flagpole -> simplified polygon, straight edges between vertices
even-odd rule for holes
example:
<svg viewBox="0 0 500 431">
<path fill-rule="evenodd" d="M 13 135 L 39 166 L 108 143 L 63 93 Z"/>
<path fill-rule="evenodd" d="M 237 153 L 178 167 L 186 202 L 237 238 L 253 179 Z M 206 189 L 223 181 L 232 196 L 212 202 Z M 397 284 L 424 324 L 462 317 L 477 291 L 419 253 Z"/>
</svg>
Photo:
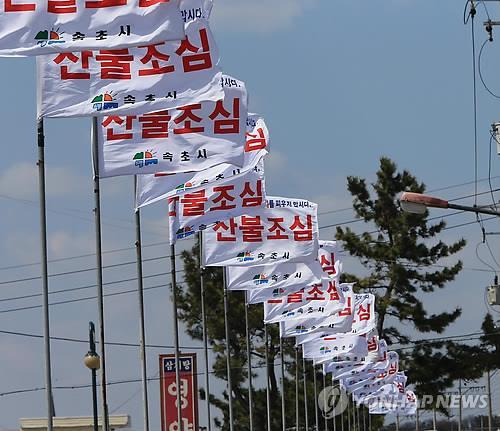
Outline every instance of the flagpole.
<svg viewBox="0 0 500 431">
<path fill-rule="evenodd" d="M 305 422 L 305 430 L 307 431 L 309 430 L 308 411 L 308 402 L 307 391 L 306 370 L 306 362 L 304 357 L 302 357 L 303 375 L 303 382 L 304 398 L 304 402 L 305 416 L 304 414 Z"/>
<path fill-rule="evenodd" d="M 350 405 L 350 398 L 348 398 L 347 405 L 347 413 L 348 425 L 348 429 L 351 430 L 351 422 Z"/>
<path fill-rule="evenodd" d="M 233 416 L 233 411 L 232 388 L 231 370 L 230 349 L 229 322 L 228 315 L 228 293 L 226 275 L 226 269 L 227 268 L 223 267 L 223 277 L 224 299 L 224 306 L 225 326 L 226 348 L 227 373 L 228 385 L 228 401 L 229 411 L 230 431 L 234 431 Z"/>
<path fill-rule="evenodd" d="M 328 429 L 328 420 L 326 412 L 327 406 L 327 402 L 326 393 L 325 388 L 326 390 L 326 377 L 324 373 L 323 373 L 322 377 L 323 383 L 323 403 L 325 411 L 324 416 L 324 427 L 325 431 L 329 430 Z"/>
<path fill-rule="evenodd" d="M 362 410 L 363 412 L 363 431 L 366 431 L 366 409 L 363 408 Z"/>
<path fill-rule="evenodd" d="M 399 419 L 399 414 L 397 414 L 396 417 L 396 431 L 399 431 L 400 426 Z"/>
<path fill-rule="evenodd" d="M 109 426 L 108 404 L 106 376 L 106 355 L 104 321 L 104 299 L 102 279 L 102 247 L 101 224 L 101 196 L 99 172 L 99 149 L 97 139 L 97 130 L 98 128 L 97 117 L 92 117 L 92 149 L 94 168 L 94 206 L 96 252 L 97 268 L 97 303 L 99 315 L 99 347 L 101 359 L 101 402 L 103 431 L 110 431 Z"/>
<path fill-rule="evenodd" d="M 245 321 L 246 333 L 247 355 L 248 377 L 248 393 L 249 415 L 249 423 L 250 431 L 253 431 L 253 396 L 252 373 L 252 368 L 251 345 L 250 333 L 249 320 L 249 311 L 248 294 L 245 290 Z"/>
<path fill-rule="evenodd" d="M 359 417 L 361 413 L 360 408 L 361 407 L 356 404 L 356 408 L 358 412 L 357 416 L 358 418 L 358 431 L 361 431 L 361 421 L 360 417 Z"/>
<path fill-rule="evenodd" d="M 419 410 L 417 406 L 416 413 L 416 431 L 420 431 L 419 416 Z M 370 429 L 369 431 L 371 431 Z"/>
<path fill-rule="evenodd" d="M 98 121 L 97 117 L 92 117 L 92 147 L 93 151 L 94 187 L 94 200 L 95 206 L 94 210 L 95 226 L 96 254 L 97 268 L 97 296 L 98 308 L 99 340 L 101 364 L 100 370 L 101 398 L 102 417 L 103 431 L 110 431 L 107 400 L 106 362 L 105 355 L 105 333 L 104 310 L 103 287 L 102 248 L 101 219 L 100 196 L 99 158 L 99 153 L 97 137 L 98 129 Z"/>
<path fill-rule="evenodd" d="M 202 327 L 204 351 L 205 373 L 205 381 L 207 420 L 207 430 L 211 431 L 211 418 L 210 395 L 210 382 L 209 361 L 208 342 L 207 327 L 206 306 L 205 299 L 206 301 L 205 282 L 205 268 L 202 254 L 203 252 L 203 234 L 200 230 L 198 234 L 199 252 L 200 282 L 201 311 L 202 315 Z"/>
<path fill-rule="evenodd" d="M 371 419 L 371 415 L 368 411 L 368 421 L 369 431 L 373 430 L 372 429 Z M 417 426 L 417 431 L 418 431 L 418 427 Z"/>
<path fill-rule="evenodd" d="M 39 211 L 40 229 L 41 261 L 42 283 L 43 307 L 44 345 L 45 367 L 45 377 L 47 410 L 47 430 L 52 431 L 53 427 L 54 405 L 52 387 L 51 358 L 50 339 L 49 299 L 48 265 L 47 242 L 46 194 L 45 177 L 45 150 L 44 121 L 43 117 L 39 117 L 37 121 L 38 168 L 39 184 Z"/>
<path fill-rule="evenodd" d="M 265 351 L 266 375 L 266 399 L 267 421 L 267 431 L 271 431 L 271 408 L 270 387 L 269 364 L 269 337 L 267 325 L 264 322 Z"/>
<path fill-rule="evenodd" d="M 182 413 L 181 394 L 182 386 L 181 388 L 180 371 L 180 359 L 179 336 L 177 302 L 177 286 L 176 275 L 175 244 L 171 244 L 170 249 L 171 273 L 171 283 L 172 295 L 171 299 L 172 305 L 172 314 L 174 330 L 175 365 L 176 390 L 177 406 L 177 414 L 178 430 L 183 431 Z"/>
<path fill-rule="evenodd" d="M 336 431 L 336 426 L 337 428 L 336 421 L 336 415 L 333 415 L 332 419 L 333 431 Z M 335 388 L 333 376 L 332 379 L 332 388 Z M 340 391 L 340 386 L 339 389 Z"/>
<path fill-rule="evenodd" d="M 295 429 L 298 430 L 299 428 L 299 347 L 295 345 Z"/>
<path fill-rule="evenodd" d="M 142 374 L 141 373 L 142 383 L 144 431 L 149 431 L 149 417 L 148 398 L 147 375 L 147 359 L 145 343 L 146 343 L 145 332 L 144 298 L 143 291 L 144 286 L 143 281 L 142 251 L 141 228 L 141 224 L 140 209 L 135 210 L 136 240 L 135 244 L 136 248 L 137 271 L 138 285 L 138 300 L 140 319 L 140 351 Z M 137 192 L 137 176 L 134 176 L 134 196 Z"/>
<path fill-rule="evenodd" d="M 319 425 L 318 404 L 317 383 L 316 365 L 313 364 L 313 376 L 314 392 L 314 396 L 315 416 L 315 431 L 319 431 Z"/>
<path fill-rule="evenodd" d="M 286 421 L 285 398 L 285 366 L 284 355 L 283 340 L 280 333 L 280 350 L 281 372 L 281 404 L 282 426 L 282 431 L 286 431 Z"/>
</svg>

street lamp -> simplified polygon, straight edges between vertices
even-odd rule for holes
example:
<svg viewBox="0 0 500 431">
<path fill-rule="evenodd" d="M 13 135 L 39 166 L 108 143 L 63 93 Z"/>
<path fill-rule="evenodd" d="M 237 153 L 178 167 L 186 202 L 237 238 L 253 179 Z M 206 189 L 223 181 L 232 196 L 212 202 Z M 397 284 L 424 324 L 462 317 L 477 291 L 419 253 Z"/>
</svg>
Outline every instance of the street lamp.
<svg viewBox="0 0 500 431">
<path fill-rule="evenodd" d="M 100 358 L 96 351 L 95 338 L 94 340 L 95 332 L 95 326 L 93 322 L 89 322 L 89 350 L 84 358 L 84 362 L 85 366 L 91 370 L 92 376 L 92 386 L 93 408 L 93 430 L 98 431 L 98 421 L 97 398 L 97 377 L 96 375 L 97 371 L 100 367 Z"/>
<path fill-rule="evenodd" d="M 400 205 L 403 211 L 418 214 L 424 214 L 427 208 L 434 208 L 455 209 L 463 211 L 499 216 L 500 218 L 500 212 L 492 209 L 482 207 L 457 205 L 445 200 L 435 197 L 418 193 L 408 192 L 404 192 L 400 199 Z"/>
</svg>

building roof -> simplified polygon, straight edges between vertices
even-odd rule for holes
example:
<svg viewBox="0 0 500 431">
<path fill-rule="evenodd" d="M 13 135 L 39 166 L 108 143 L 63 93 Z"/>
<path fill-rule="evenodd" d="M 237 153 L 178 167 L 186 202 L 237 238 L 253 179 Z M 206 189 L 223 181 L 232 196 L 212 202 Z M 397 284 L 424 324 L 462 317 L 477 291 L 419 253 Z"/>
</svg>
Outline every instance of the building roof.
<svg viewBox="0 0 500 431">
<path fill-rule="evenodd" d="M 53 421 L 54 431 L 93 431 L 93 417 L 54 417 Z M 22 418 L 20 421 L 21 426 L 20 431 L 47 431 L 47 418 Z M 128 428 L 130 425 L 130 419 L 128 415 L 113 415 L 109 417 L 110 428 L 115 429 Z M 100 417 L 97 423 L 101 424 Z"/>
</svg>

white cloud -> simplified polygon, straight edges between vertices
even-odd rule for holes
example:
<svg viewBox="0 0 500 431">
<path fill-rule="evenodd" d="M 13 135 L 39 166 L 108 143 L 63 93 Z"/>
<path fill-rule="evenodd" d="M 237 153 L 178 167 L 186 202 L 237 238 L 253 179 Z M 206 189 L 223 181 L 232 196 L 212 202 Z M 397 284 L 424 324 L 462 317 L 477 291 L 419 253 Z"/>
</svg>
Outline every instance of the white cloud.
<svg viewBox="0 0 500 431">
<path fill-rule="evenodd" d="M 38 175 L 37 168 L 34 163 L 20 162 L 5 170 L 0 176 L 0 194 L 21 199 L 36 199 L 38 192 Z M 78 194 L 86 184 L 82 177 L 78 176 L 68 168 L 56 167 L 46 167 L 46 189 L 47 197 L 60 197 Z"/>
<path fill-rule="evenodd" d="M 265 33 L 269 33 L 282 30 L 291 27 L 295 19 L 304 13 L 306 9 L 310 8 L 316 4 L 318 0 L 255 0 L 251 1 L 245 0 L 218 0 L 214 7 L 213 16 L 214 28 L 219 29 L 236 32 Z"/>
</svg>

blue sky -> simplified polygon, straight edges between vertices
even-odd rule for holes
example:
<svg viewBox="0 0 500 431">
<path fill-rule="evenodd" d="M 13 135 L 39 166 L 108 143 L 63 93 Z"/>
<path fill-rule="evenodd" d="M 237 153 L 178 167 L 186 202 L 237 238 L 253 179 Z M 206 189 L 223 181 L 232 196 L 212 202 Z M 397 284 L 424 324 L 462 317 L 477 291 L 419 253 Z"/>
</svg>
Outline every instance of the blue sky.
<svg viewBox="0 0 500 431">
<path fill-rule="evenodd" d="M 468 182 L 474 179 L 471 36 L 469 27 L 462 24 L 463 3 L 449 0 L 434 3 L 405 0 L 322 1 L 318 0 L 215 0 L 212 24 L 222 56 L 223 70 L 247 82 L 251 110 L 265 115 L 272 137 L 272 152 L 266 166 L 268 194 L 307 198 L 320 203 L 320 212 L 350 208 L 351 202 L 345 186 L 347 175 L 357 175 L 373 181 L 380 156 L 388 156 L 427 184 L 431 190 Z M 0 160 L 0 289 L 0 299 L 41 292 L 39 280 L 11 283 L 5 281 L 38 276 L 39 266 L 5 267 L 39 262 L 36 168 L 35 67 L 33 59 L 0 59 L 1 125 L 4 156 Z M 91 254 L 94 249 L 90 152 L 90 120 L 84 119 L 46 121 L 48 184 L 49 255 L 51 259 Z M 492 282 L 493 274 L 477 256 L 490 265 L 496 266 L 482 241 L 479 225 L 474 224 L 446 230 L 440 238 L 449 242 L 464 237 L 469 241 L 461 256 L 467 269 L 443 291 L 428 296 L 425 302 L 431 312 L 463 306 L 464 315 L 446 335 L 477 332 L 485 313 L 484 288 Z M 43 386 L 42 342 L 35 339 L 0 334 L 1 392 Z M 132 178 L 122 178 L 103 181 L 103 248 L 109 250 L 132 247 L 134 240 Z M 51 307 L 52 335 L 86 339 L 88 320 L 97 320 L 95 301 L 86 301 Z M 54 386 L 65 386 L 89 383 L 89 376 L 81 361 L 88 346 L 73 343 L 53 342 Z M 134 293 L 106 300 L 107 340 L 135 342 L 138 333 Z M 172 344 L 168 291 L 164 287 L 146 293 L 148 341 L 155 344 Z M 20 417 L 44 416 L 44 392 L 0 396 L 0 430 L 16 429 Z M 479 178 L 487 178 L 489 129 L 491 122 L 500 120 L 499 104 L 478 82 L 478 118 Z M 0 302 L 0 329 L 41 334 L 41 309 L 4 312 L 8 309 L 40 304 L 40 298 Z M 130 414 L 136 431 L 142 422 L 140 384 L 112 386 L 109 391 L 110 410 Z M 138 354 L 133 348 L 108 348 L 109 381 L 139 377 Z M 57 415 L 90 415 L 89 390 L 55 390 Z M 143 211 L 145 245 L 168 241 L 164 207 L 160 204 Z M 482 61 L 483 75 L 489 87 L 500 94 L 500 48 L 496 42 L 486 45 Z M 94 271 L 51 278 L 51 289 L 58 290 L 95 284 Z M 95 257 L 89 256 L 50 264 L 51 274 L 94 267 Z M 152 430 L 159 427 L 159 395 L 157 382 L 150 383 Z M 134 276 L 133 264 L 105 271 L 105 283 Z M 351 210 L 321 215 L 320 226 L 353 219 Z M 104 255 L 106 265 L 135 259 L 133 249 Z M 445 198 L 458 198 L 473 194 L 473 186 L 467 185 L 438 192 Z M 145 263 L 146 276 L 169 271 L 167 259 Z M 94 295 L 94 288 L 73 293 L 52 295 L 52 302 Z M 492 188 L 500 188 L 500 156 L 492 155 Z M 168 255 L 167 244 L 146 247 L 145 259 Z M 474 215 L 461 214 L 445 218 L 451 226 L 475 221 Z M 487 38 L 480 24 L 486 17 L 481 7 L 477 19 L 477 45 Z M 489 236 L 489 244 L 496 259 L 500 261 L 500 236 Z M 157 374 L 157 349 L 149 352 L 149 376 Z M 105 286 L 110 293 L 135 288 L 134 282 Z M 148 279 L 146 286 L 168 283 L 166 275 Z M 488 6 L 492 19 L 500 19 L 500 8 L 491 2 Z M 486 231 L 500 231 L 499 220 L 486 222 Z M 348 271 L 358 268 L 356 261 L 347 257 L 344 266 Z M 322 239 L 332 239 L 334 229 L 323 229 Z M 500 409 L 500 392 L 493 394 L 498 413 Z M 478 202 L 488 204 L 492 198 L 484 193 Z M 480 193 L 489 190 L 487 181 L 478 185 Z M 359 222 L 351 227 L 360 233 L 364 226 Z M 472 205 L 471 197 L 458 202 Z M 194 345 L 186 336 L 183 344 Z M 446 215 L 436 210 L 431 216 Z"/>
</svg>

